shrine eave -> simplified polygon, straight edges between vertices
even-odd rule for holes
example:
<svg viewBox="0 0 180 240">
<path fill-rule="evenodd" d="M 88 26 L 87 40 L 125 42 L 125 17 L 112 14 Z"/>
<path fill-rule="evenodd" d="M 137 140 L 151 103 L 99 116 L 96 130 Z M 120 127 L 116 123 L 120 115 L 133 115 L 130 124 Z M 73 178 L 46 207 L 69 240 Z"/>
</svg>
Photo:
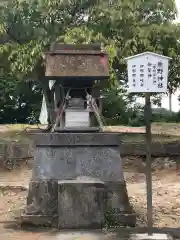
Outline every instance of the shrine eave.
<svg viewBox="0 0 180 240">
<path fill-rule="evenodd" d="M 45 76 L 45 80 L 56 80 L 60 82 L 71 81 L 83 81 L 85 84 L 86 80 L 87 82 L 92 81 L 92 82 L 95 81 L 101 81 L 108 80 L 109 78 L 109 76 Z"/>
</svg>

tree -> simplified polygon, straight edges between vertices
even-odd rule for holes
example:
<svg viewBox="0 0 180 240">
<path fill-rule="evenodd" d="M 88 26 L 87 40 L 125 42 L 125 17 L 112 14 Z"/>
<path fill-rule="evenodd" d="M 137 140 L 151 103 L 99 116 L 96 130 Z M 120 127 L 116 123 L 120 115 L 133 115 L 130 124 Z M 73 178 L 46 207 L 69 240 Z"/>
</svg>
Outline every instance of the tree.
<svg viewBox="0 0 180 240">
<path fill-rule="evenodd" d="M 170 95 L 179 87 L 180 78 L 179 77 L 179 59 L 180 51 L 179 49 L 180 29 L 178 24 L 173 23 L 177 15 L 177 11 L 175 1 L 165 1 L 147 0 L 145 1 L 138 0 L 136 1 L 117 1 L 110 5 L 106 3 L 110 1 L 104 1 L 104 7 L 95 8 L 90 18 L 91 22 L 90 24 L 99 31 L 103 31 L 103 35 L 107 38 L 114 39 L 116 48 L 118 49 L 118 53 L 113 62 L 113 66 L 121 80 L 121 84 L 123 84 L 122 77 L 126 75 L 126 65 L 123 60 L 125 57 L 146 51 L 150 51 L 172 57 L 169 69 L 169 78 L 168 87 Z M 109 23 L 105 26 L 104 22 Z"/>
<path fill-rule="evenodd" d="M 20 0 L 13 0 L 8 2 L 7 6 L 1 13 L 1 27 L 2 25 L 1 39 L 6 39 L 6 43 L 0 46 L 3 53 L 1 57 L 5 56 L 8 63 L 8 68 L 7 73 L 16 76 L 17 81 L 25 81 L 30 78 L 36 80 L 43 90 L 45 95 L 49 113 L 49 122 L 53 123 L 52 114 L 52 94 L 47 83 L 44 82 L 44 69 L 42 53 L 47 49 L 49 45 L 56 41 L 85 43 L 96 42 L 103 42 L 110 55 L 111 86 L 120 88 L 124 91 L 127 80 L 127 74 L 126 65 L 124 58 L 133 54 L 139 53 L 143 51 L 153 51 L 173 57 L 172 65 L 170 67 L 172 75 L 169 87 L 174 89 L 178 87 L 178 71 L 179 67 L 177 57 L 179 54 L 179 27 L 171 21 L 175 19 L 177 13 L 174 0 L 166 0 L 162 1 L 150 0 L 117 0 L 113 1 L 107 0 L 92 1 L 84 0 L 69 0 L 63 1 L 53 0 Z M 129 102 L 131 100 L 129 95 Z"/>
<path fill-rule="evenodd" d="M 95 0 L 90 2 L 86 0 L 80 1 L 38 1 L 34 0 L 30 1 L 23 1 L 13 0 L 7 4 L 7 6 L 1 13 L 2 18 L 1 23 L 3 27 L 3 38 L 8 37 L 9 42 L 1 47 L 4 51 L 8 43 L 11 50 L 8 56 L 9 63 L 11 66 L 12 73 L 17 76 L 18 79 L 25 80 L 30 77 L 31 78 L 37 80 L 43 89 L 45 95 L 47 107 L 48 107 L 49 122 L 53 123 L 52 114 L 52 94 L 49 88 L 48 82 L 44 82 L 44 70 L 42 53 L 46 50 L 48 46 L 62 36 L 68 31 L 75 26 L 78 26 L 84 23 L 84 15 L 88 14 L 89 8 L 95 4 Z"/>
</svg>

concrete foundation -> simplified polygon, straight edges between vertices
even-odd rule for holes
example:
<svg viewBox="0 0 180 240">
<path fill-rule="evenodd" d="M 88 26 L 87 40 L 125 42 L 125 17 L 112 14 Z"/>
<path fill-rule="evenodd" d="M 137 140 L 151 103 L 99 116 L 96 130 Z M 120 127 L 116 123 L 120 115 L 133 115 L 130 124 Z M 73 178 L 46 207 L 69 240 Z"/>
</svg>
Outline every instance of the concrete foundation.
<svg viewBox="0 0 180 240">
<path fill-rule="evenodd" d="M 113 133 L 48 133 L 46 134 L 36 134 L 34 138 L 36 147 L 34 155 L 35 157 L 33 171 L 28 194 L 26 210 L 22 217 L 23 222 L 39 225 L 54 225 L 62 229 L 66 228 L 71 229 L 76 228 L 99 228 L 103 227 L 105 222 L 109 221 L 111 225 L 127 225 L 134 226 L 136 217 L 130 205 L 124 179 L 122 163 L 120 156 L 119 147 L 120 140 L 118 134 Z"/>
<path fill-rule="evenodd" d="M 174 239 L 170 236 L 166 234 L 156 234 L 158 233 L 150 235 L 146 234 L 133 234 L 130 239 L 131 240 L 172 240 Z"/>
</svg>

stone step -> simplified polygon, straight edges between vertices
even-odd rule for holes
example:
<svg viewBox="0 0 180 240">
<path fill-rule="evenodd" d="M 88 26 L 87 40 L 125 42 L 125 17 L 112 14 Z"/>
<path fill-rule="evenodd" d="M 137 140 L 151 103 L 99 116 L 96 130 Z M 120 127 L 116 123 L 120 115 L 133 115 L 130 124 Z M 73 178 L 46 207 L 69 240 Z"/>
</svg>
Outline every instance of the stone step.
<svg viewBox="0 0 180 240">
<path fill-rule="evenodd" d="M 84 133 L 93 132 L 99 132 L 100 130 L 100 128 L 98 127 L 69 127 L 69 128 L 68 127 L 61 129 L 62 128 L 57 128 L 56 127 L 55 132 L 59 132 L 64 133 L 62 132 L 67 133 L 67 132 L 74 133 L 72 132 L 76 133 L 75 132 L 79 133 L 83 132 L 81 133 L 86 132 Z"/>
</svg>

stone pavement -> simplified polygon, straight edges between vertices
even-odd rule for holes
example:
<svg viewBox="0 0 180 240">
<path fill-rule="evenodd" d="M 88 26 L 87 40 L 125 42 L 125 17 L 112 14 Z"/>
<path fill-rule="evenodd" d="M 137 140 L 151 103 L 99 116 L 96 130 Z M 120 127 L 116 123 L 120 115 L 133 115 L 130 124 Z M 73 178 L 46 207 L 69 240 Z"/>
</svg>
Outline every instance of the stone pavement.
<svg viewBox="0 0 180 240">
<path fill-rule="evenodd" d="M 131 237 L 135 234 L 131 234 L 127 232 L 122 231 L 118 229 L 116 232 L 116 230 L 108 231 L 95 230 L 87 231 L 68 231 L 70 230 L 64 231 L 54 231 L 40 232 L 36 235 L 35 231 L 33 235 L 31 235 L 32 233 L 31 231 L 27 231 L 26 239 L 31 240 L 31 239 L 34 240 L 130 240 L 135 239 Z M 29 239 L 28 236 L 30 233 L 31 237 Z M 177 238 L 170 238 L 170 239 L 176 239 L 177 240 Z M 163 236 L 163 234 L 161 235 L 160 233 L 160 237 L 161 236 Z M 169 239 L 168 237 L 164 239 Z M 159 235 L 159 234 L 155 234 L 158 235 Z"/>
<path fill-rule="evenodd" d="M 28 230 L 24 231 L 20 230 L 13 230 L 7 229 L 4 233 L 0 231 L 0 240 L 12 240 L 10 239 L 17 240 L 25 240 L 23 239 L 30 240 L 129 240 L 130 238 L 120 233 L 116 233 L 108 232 L 106 233 L 99 230 L 100 231 L 64 231 L 56 232 L 58 231 L 53 232 L 53 231 L 42 232 L 37 230 L 33 231 Z"/>
<path fill-rule="evenodd" d="M 96 231 L 63 231 L 51 233 L 47 233 L 44 235 L 43 235 L 36 239 L 39 240 L 122 240 L 129 240 L 130 238 L 126 235 L 119 233 L 121 232 L 116 233 L 108 232 L 103 232 L 99 230 Z"/>
<path fill-rule="evenodd" d="M 25 240 L 23 239 L 30 240 L 132 240 L 133 233 L 135 233 L 135 231 L 128 229 L 117 229 L 105 231 L 100 230 L 78 231 L 79 230 L 72 231 L 68 230 L 64 231 L 60 231 L 46 228 L 25 228 L 23 229 L 12 224 L 13 225 L 5 225 L 3 226 L 5 227 L 0 229 L 0 240 Z M 180 231 L 178 228 L 177 231 L 172 230 L 172 231 L 167 230 L 165 232 L 170 233 L 168 234 L 175 237 L 171 239 L 177 240 L 180 239 Z M 164 231 L 159 231 L 159 233 L 163 233 Z M 145 232 L 143 231 L 137 231 L 140 232 Z"/>
<path fill-rule="evenodd" d="M 177 240 L 177 238 L 173 238 L 172 236 L 164 234 L 156 234 L 152 235 L 155 237 L 151 238 L 142 238 L 148 234 L 141 234 L 137 235 L 133 234 L 129 235 L 127 233 L 125 234 L 120 231 L 116 231 L 110 232 L 111 231 L 106 232 L 100 231 L 101 230 L 97 231 L 66 231 L 50 233 L 51 234 L 46 233 L 44 236 L 40 236 L 37 240 L 138 240 L 138 239 L 142 240 L 146 239 L 165 240 L 171 240 L 175 239 Z"/>
<path fill-rule="evenodd" d="M 134 238 L 133 235 L 121 233 L 121 231 L 106 232 L 98 231 L 85 232 L 81 231 L 75 231 L 73 232 L 59 232 L 51 234 L 47 234 L 37 239 L 38 240 L 132 240 L 136 239 L 137 240 L 139 239 L 142 240 L 147 238 L 139 238 L 139 235 L 136 235 L 138 236 Z M 177 238 L 173 238 L 172 236 L 164 234 L 154 234 L 154 238 L 151 239 L 170 240 L 179 240 Z M 146 239 L 150 239 L 152 238 L 148 238 Z M 156 237 L 157 235 L 157 239 Z"/>
<path fill-rule="evenodd" d="M 61 232 L 60 233 L 56 233 L 48 236 L 45 236 L 39 239 L 40 240 L 104 240 L 106 239 L 109 240 L 113 238 L 108 238 L 107 234 L 105 234 L 101 232 L 91 232 L 93 233 L 87 232 L 63 232 L 65 233 Z"/>
</svg>

